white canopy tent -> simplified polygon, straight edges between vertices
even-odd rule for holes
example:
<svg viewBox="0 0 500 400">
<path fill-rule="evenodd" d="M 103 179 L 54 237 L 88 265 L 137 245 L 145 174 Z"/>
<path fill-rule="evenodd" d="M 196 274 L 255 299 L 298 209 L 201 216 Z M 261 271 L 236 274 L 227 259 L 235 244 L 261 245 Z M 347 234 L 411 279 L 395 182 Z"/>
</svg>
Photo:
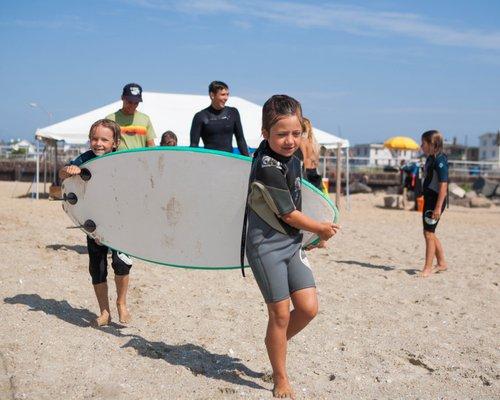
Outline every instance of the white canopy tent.
<svg viewBox="0 0 500 400">
<path fill-rule="evenodd" d="M 190 130 L 193 117 L 195 113 L 208 106 L 210 102 L 208 96 L 164 93 L 143 92 L 143 101 L 139 106 L 138 110 L 148 115 L 156 132 L 158 144 L 162 133 L 168 130 L 175 132 L 178 138 L 178 144 L 182 146 L 190 146 Z M 49 126 L 37 130 L 35 136 L 41 139 L 63 140 L 70 144 L 85 144 L 88 140 L 88 131 L 92 123 L 121 108 L 121 100 Z M 256 148 L 262 139 L 261 134 L 261 106 L 238 97 L 231 96 L 226 105 L 235 107 L 239 110 L 242 122 L 245 138 L 249 147 Z M 339 143 L 344 147 L 348 147 L 350 142 L 316 128 L 314 130 L 318 143 L 327 147 L 336 147 Z M 236 142 L 232 141 L 235 148 Z"/>
<path fill-rule="evenodd" d="M 168 130 L 174 131 L 178 138 L 178 146 L 190 146 L 190 130 L 193 117 L 195 113 L 207 107 L 210 103 L 208 96 L 204 95 L 194 95 L 147 92 L 142 92 L 143 101 L 137 109 L 149 116 L 156 133 L 156 141 L 158 145 L 162 133 Z M 123 106 L 120 100 L 115 102 L 46 127 L 37 129 L 35 139 L 56 143 L 61 140 L 69 144 L 84 144 L 88 142 L 88 132 L 92 123 L 118 110 Z M 227 102 L 228 106 L 236 107 L 239 111 L 247 145 L 251 148 L 257 148 L 262 139 L 261 130 L 262 107 L 239 97 L 231 96 Z M 349 141 L 336 136 L 314 127 L 314 131 L 317 142 L 329 149 L 337 148 L 340 154 L 340 148 L 349 148 Z M 233 137 L 233 147 L 236 147 L 236 142 Z M 200 140 L 200 146 L 204 145 Z"/>
</svg>

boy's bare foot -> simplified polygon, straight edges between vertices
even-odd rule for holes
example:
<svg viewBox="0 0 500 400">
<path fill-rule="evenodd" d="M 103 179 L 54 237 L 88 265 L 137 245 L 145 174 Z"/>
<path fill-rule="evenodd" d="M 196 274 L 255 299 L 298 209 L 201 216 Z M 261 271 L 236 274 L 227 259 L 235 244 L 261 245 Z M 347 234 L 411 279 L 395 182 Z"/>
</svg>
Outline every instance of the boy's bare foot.
<svg viewBox="0 0 500 400">
<path fill-rule="evenodd" d="M 274 377 L 273 379 L 275 383 L 275 384 L 272 391 L 273 395 L 273 397 L 278 398 L 289 398 L 293 400 L 295 400 L 296 399 L 293 391 L 287 379 L 281 379 Z"/>
<path fill-rule="evenodd" d="M 428 277 L 435 272 L 434 268 L 432 267 L 424 267 L 422 271 L 417 275 L 422 278 L 426 278 Z"/>
<path fill-rule="evenodd" d="M 126 324 L 130 322 L 131 318 L 131 316 L 125 304 L 121 304 L 117 303 L 117 307 L 119 318 L 119 322 L 123 324 Z"/>
<path fill-rule="evenodd" d="M 95 327 L 99 327 L 107 325 L 111 322 L 111 318 L 109 313 L 106 311 L 105 311 L 101 313 L 101 315 L 91 322 L 91 326 Z"/>
</svg>

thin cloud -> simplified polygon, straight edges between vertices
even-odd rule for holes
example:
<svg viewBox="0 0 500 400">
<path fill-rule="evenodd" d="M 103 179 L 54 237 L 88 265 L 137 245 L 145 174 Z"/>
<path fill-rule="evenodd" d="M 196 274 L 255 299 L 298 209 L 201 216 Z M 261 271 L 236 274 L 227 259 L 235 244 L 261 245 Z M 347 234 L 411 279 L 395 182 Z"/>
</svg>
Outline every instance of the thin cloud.
<svg viewBox="0 0 500 400">
<path fill-rule="evenodd" d="M 242 20 L 237 20 L 231 23 L 238 28 L 241 28 L 245 30 L 251 29 L 252 28 L 252 24 L 248 21 Z"/>
<path fill-rule="evenodd" d="M 82 31 L 92 31 L 92 26 L 84 21 L 78 16 L 62 16 L 52 20 L 38 20 L 16 19 L 8 21 L 0 21 L 0 26 L 7 27 L 12 27 L 28 29 L 46 29 L 53 30 L 68 29 Z"/>
<path fill-rule="evenodd" d="M 460 107 L 453 108 L 445 107 L 429 107 L 409 106 L 407 107 L 398 107 L 377 109 L 371 111 L 380 114 L 397 114 L 404 115 L 417 114 L 440 115 L 462 115 L 467 114 L 472 115 L 495 114 L 500 112 L 500 107 L 466 107 L 468 108 Z"/>
<path fill-rule="evenodd" d="M 460 29 L 449 27 L 434 23 L 424 16 L 412 13 L 386 12 L 372 11 L 368 8 L 325 4 L 317 5 L 286 1 L 248 1 L 216 0 L 208 2 L 197 0 L 185 1 L 163 0 L 130 0 L 126 2 L 149 8 L 180 12 L 192 15 L 221 13 L 237 15 L 241 19 L 250 17 L 277 23 L 306 29 L 310 28 L 335 30 L 357 35 L 396 35 L 419 39 L 432 44 L 438 45 L 500 50 L 500 31 L 487 32 L 482 30 Z"/>
</svg>

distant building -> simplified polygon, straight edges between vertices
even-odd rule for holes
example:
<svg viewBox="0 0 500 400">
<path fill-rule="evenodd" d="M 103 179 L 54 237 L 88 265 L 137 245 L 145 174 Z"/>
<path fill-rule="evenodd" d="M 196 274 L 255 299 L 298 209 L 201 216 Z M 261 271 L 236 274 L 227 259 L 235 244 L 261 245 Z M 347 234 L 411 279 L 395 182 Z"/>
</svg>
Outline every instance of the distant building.
<svg viewBox="0 0 500 400">
<path fill-rule="evenodd" d="M 360 144 L 352 146 L 350 154 L 353 158 L 352 163 L 354 165 L 379 166 L 395 166 L 399 165 L 399 160 L 408 160 L 416 158 L 418 155 L 418 151 L 406 150 L 400 150 L 396 151 L 387 149 L 380 143 L 373 144 Z"/>
<path fill-rule="evenodd" d="M 24 153 L 25 154 L 32 155 L 36 153 L 36 150 L 34 145 L 26 140 L 22 140 L 12 145 L 11 146 L 12 151 L 18 152 L 20 151 Z"/>
<path fill-rule="evenodd" d="M 455 137 L 452 142 L 445 142 L 443 148 L 444 152 L 447 156 L 449 160 L 472 161 L 479 161 L 479 147 L 471 147 L 457 143 L 457 139 Z"/>
<path fill-rule="evenodd" d="M 0 156 L 4 157 L 11 153 L 11 146 L 9 145 L 4 144 L 0 144 Z"/>
<path fill-rule="evenodd" d="M 500 131 L 496 133 L 485 133 L 479 137 L 480 142 L 479 149 L 479 160 L 483 161 L 487 161 L 500 162 Z"/>
</svg>

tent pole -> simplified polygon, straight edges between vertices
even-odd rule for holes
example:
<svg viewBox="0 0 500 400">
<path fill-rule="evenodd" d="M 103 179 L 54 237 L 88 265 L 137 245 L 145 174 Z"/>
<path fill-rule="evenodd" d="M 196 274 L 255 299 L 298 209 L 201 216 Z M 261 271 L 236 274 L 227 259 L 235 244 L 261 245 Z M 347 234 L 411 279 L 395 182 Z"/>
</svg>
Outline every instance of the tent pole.
<svg viewBox="0 0 500 400">
<path fill-rule="evenodd" d="M 36 200 L 39 200 L 39 183 L 40 163 L 40 144 L 38 139 L 36 139 L 36 154 L 37 152 L 36 161 Z"/>
<path fill-rule="evenodd" d="M 340 210 L 340 205 L 341 185 L 341 143 L 338 143 L 337 148 L 337 152 L 336 173 L 336 205 Z"/>
<path fill-rule="evenodd" d="M 58 182 L 57 181 L 57 141 L 54 140 L 54 167 L 53 174 L 54 172 L 53 179 L 53 185 L 56 186 L 57 186 Z"/>
<path fill-rule="evenodd" d="M 350 190 L 349 186 L 350 182 L 350 174 L 349 155 L 349 147 L 346 147 L 346 192 L 347 206 L 347 210 L 350 211 Z"/>
<path fill-rule="evenodd" d="M 45 141 L 44 144 L 44 158 L 43 156 L 44 162 L 44 195 L 48 194 L 47 193 L 46 187 L 47 181 L 47 145 Z"/>
</svg>

